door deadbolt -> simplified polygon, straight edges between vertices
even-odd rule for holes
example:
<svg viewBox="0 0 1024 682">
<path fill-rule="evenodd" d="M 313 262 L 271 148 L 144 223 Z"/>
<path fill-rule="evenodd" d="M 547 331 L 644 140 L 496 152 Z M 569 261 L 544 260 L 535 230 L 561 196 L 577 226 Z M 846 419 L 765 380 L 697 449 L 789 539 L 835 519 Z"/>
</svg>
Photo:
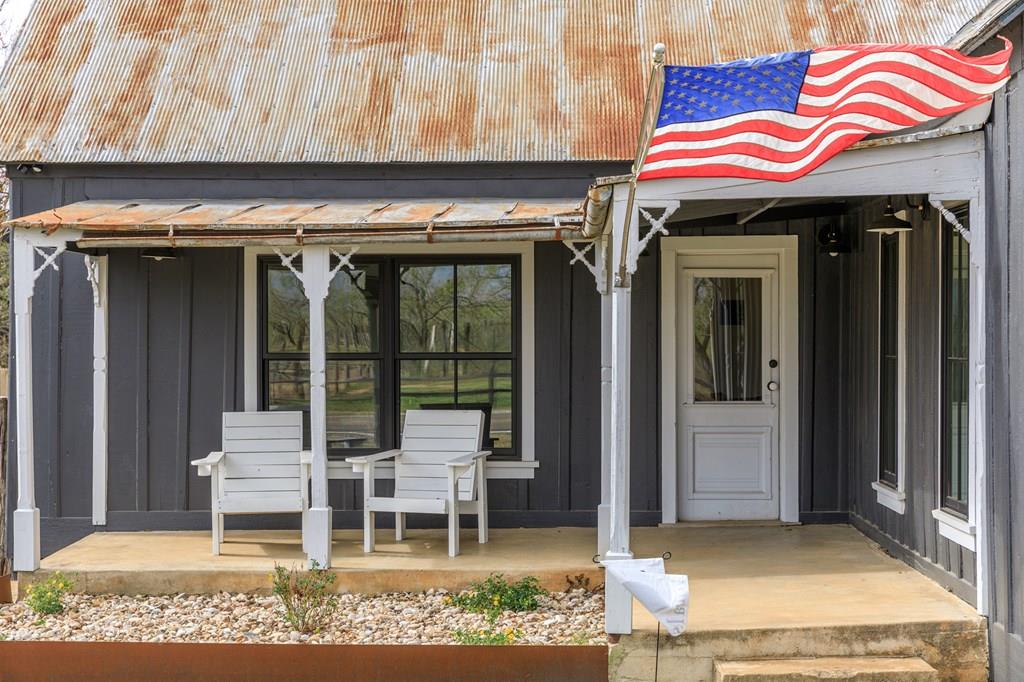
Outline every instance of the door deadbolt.
<svg viewBox="0 0 1024 682">
<path fill-rule="evenodd" d="M 773 369 L 777 368 L 779 364 L 777 360 L 775 359 L 771 359 L 768 364 L 769 364 L 769 367 Z"/>
</svg>

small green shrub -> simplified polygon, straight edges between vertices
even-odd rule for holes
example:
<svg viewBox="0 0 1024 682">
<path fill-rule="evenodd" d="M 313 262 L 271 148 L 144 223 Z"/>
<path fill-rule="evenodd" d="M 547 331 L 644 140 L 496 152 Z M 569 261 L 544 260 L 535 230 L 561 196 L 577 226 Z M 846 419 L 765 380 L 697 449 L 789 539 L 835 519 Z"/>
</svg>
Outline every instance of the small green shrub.
<svg viewBox="0 0 1024 682">
<path fill-rule="evenodd" d="M 450 603 L 468 612 L 485 614 L 489 622 L 493 624 L 504 611 L 520 612 L 535 611 L 538 607 L 538 597 L 546 594 L 535 576 L 527 576 L 512 584 L 501 574 L 492 574 L 482 582 L 474 583 L 469 591 L 450 597 Z"/>
<path fill-rule="evenodd" d="M 337 607 L 337 598 L 330 590 L 337 577 L 329 570 L 320 568 L 314 561 L 309 571 L 301 571 L 295 568 L 289 569 L 276 565 L 272 575 L 273 583 L 272 591 L 281 601 L 285 609 L 285 617 L 288 624 L 294 629 L 307 634 L 319 631 L 330 619 Z"/>
<path fill-rule="evenodd" d="M 476 645 L 497 646 L 512 645 L 524 635 L 520 629 L 507 628 L 503 630 L 489 629 L 469 630 L 457 629 L 451 634 L 457 643 L 463 645 Z"/>
<path fill-rule="evenodd" d="M 26 602 L 30 609 L 39 615 L 45 616 L 58 614 L 64 611 L 63 597 L 72 587 L 72 582 L 60 572 L 55 572 L 42 582 L 32 585 L 27 588 Z"/>
</svg>

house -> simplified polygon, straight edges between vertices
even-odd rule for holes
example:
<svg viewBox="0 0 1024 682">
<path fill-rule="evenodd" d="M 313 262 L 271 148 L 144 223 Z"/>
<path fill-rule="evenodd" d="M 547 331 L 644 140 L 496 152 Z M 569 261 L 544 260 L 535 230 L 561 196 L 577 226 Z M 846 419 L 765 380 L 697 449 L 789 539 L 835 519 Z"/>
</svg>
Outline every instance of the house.
<svg viewBox="0 0 1024 682">
<path fill-rule="evenodd" d="M 223 411 L 302 409 L 313 454 L 313 524 L 302 539 L 310 557 L 331 565 L 331 529 L 360 527 L 357 475 L 344 456 L 395 447 L 405 409 L 427 403 L 490 406 L 490 524 L 502 527 L 598 526 L 596 550 L 612 558 L 630 555 L 630 528 L 699 520 L 851 525 L 988 617 L 992 676 L 1001 681 L 1024 676 L 1023 510 L 1018 502 L 1024 471 L 1016 400 L 1021 243 L 1011 228 L 1020 209 L 1017 73 L 984 111 L 973 110 L 923 129 L 866 141 L 791 184 L 710 179 L 649 181 L 638 188 L 639 229 L 627 234 L 628 173 L 642 104 L 645 51 L 657 40 L 668 44 L 670 62 L 699 64 L 823 44 L 866 42 L 950 43 L 969 51 L 993 52 L 996 32 L 1024 45 L 1019 2 L 901 0 L 809 9 L 807 3 L 758 1 L 726 9 L 704 2 L 501 3 L 256 2 L 181 3 L 38 0 L 0 83 L 0 153 L 12 179 L 13 320 L 10 493 L 15 569 L 31 573 L 44 555 L 97 531 L 209 529 L 209 487 L 187 463 L 218 447 Z M 629 633 L 632 612 L 609 585 L 608 632 Z M 913 229 L 897 233 L 869 233 L 888 212 Z M 234 527 L 297 526 L 294 520 L 254 517 Z M 297 255 L 318 280 L 304 289 L 294 276 Z"/>
</svg>

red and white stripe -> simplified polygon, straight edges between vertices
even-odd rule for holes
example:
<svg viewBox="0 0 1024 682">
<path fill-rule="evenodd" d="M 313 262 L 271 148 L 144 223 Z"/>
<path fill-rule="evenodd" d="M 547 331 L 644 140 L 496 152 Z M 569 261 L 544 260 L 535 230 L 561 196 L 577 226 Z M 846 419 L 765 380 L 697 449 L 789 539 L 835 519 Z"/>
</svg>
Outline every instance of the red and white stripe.
<svg viewBox="0 0 1024 682">
<path fill-rule="evenodd" d="M 1008 63 L 1012 47 L 1004 37 L 1005 49 L 983 57 L 967 57 L 950 48 L 914 45 L 848 45 L 812 51 L 795 112 L 755 111 L 708 121 L 666 125 L 656 129 L 638 180 L 672 177 L 731 177 L 787 181 L 799 178 L 869 134 L 889 132 L 914 126 L 931 119 L 953 114 L 986 102 L 1009 78 Z"/>
</svg>

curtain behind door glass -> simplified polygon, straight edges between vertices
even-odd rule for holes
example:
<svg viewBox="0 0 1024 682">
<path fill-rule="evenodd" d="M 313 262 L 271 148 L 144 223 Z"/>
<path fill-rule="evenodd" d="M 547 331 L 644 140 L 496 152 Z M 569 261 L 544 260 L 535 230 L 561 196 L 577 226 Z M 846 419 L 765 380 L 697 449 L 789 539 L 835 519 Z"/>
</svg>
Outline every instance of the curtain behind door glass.
<svg viewBox="0 0 1024 682">
<path fill-rule="evenodd" d="M 694 280 L 693 322 L 694 338 L 693 366 L 694 396 L 695 402 L 717 402 L 728 401 L 761 402 L 762 395 L 762 278 L 714 277 L 699 277 Z"/>
</svg>

